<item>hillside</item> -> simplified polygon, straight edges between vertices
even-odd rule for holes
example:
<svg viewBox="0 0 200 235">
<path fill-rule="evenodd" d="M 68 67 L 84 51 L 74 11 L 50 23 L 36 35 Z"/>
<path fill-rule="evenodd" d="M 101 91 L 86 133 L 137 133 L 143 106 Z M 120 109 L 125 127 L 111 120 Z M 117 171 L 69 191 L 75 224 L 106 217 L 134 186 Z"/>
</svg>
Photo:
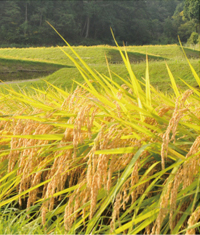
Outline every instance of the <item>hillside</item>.
<svg viewBox="0 0 200 235">
<path fill-rule="evenodd" d="M 47 85 L 44 80 L 54 84 L 65 89 L 70 88 L 74 81 L 74 80 L 82 82 L 83 78 L 74 66 L 72 61 L 64 54 L 63 51 L 67 52 L 76 62 L 79 58 L 72 54 L 72 53 L 68 47 L 62 47 L 62 51 L 58 47 L 40 48 L 12 48 L 0 49 L 0 65 L 1 81 L 13 81 L 30 79 L 35 78 L 41 78 L 39 81 L 23 82 L 17 85 L 13 84 L 12 86 L 18 89 L 17 87 L 25 87 L 28 91 L 30 86 L 39 87 L 46 89 Z M 150 75 L 151 83 L 163 91 L 170 91 L 170 85 L 166 86 L 166 82 L 169 83 L 169 77 L 166 68 L 165 61 L 169 66 L 177 82 L 180 87 L 185 88 L 184 84 L 178 79 L 180 77 L 185 80 L 190 84 L 196 86 L 196 83 L 190 71 L 190 69 L 179 46 L 175 45 L 168 45 L 164 46 L 159 45 L 155 46 L 130 46 L 126 47 L 133 70 L 137 78 L 142 81 L 145 76 L 146 53 L 148 57 L 150 69 Z M 84 46 L 72 47 L 84 61 L 92 68 L 106 75 L 110 75 L 107 68 L 105 56 L 107 57 L 111 71 L 128 80 L 128 73 L 124 65 L 120 54 L 115 47 L 107 46 L 92 46 L 88 47 Z M 199 75 L 200 71 L 199 56 L 199 50 L 193 50 L 188 48 L 184 48 L 187 55 Z M 119 82 L 121 81 L 117 76 L 113 75 L 113 79 Z"/>
</svg>

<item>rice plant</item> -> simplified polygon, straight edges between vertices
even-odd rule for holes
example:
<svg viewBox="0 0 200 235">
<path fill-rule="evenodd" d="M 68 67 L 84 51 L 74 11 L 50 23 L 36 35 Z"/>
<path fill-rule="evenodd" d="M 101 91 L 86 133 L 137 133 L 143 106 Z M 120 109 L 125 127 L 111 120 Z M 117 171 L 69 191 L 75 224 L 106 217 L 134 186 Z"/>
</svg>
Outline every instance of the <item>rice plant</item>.
<svg viewBox="0 0 200 235">
<path fill-rule="evenodd" d="M 166 95 L 151 86 L 148 67 L 148 57 L 146 61 L 146 75 L 143 83 L 138 81 L 131 67 L 126 48 L 122 49 L 116 44 L 129 74 L 129 80 L 119 77 L 124 84 L 121 86 L 112 79 L 113 74 L 107 62 L 110 77 L 91 69 L 69 44 L 63 39 L 71 50 L 78 60 L 60 48 L 75 65 L 84 79 L 84 85 L 75 81 L 77 88 L 73 91 L 61 89 L 47 82 L 48 90 L 34 88 L 35 94 L 30 95 L 23 91 L 17 92 L 9 86 L 5 89 L 9 92 L 0 94 L 0 208 L 5 209 L 8 204 L 26 211 L 27 223 L 36 223 L 47 233 L 57 233 L 59 225 L 68 234 L 104 234 L 108 233 L 117 234 L 123 233 L 134 234 L 189 234 L 200 233 L 200 195 L 199 191 L 200 181 L 200 91 L 186 83 L 189 89 L 185 91 L 180 91 L 168 66 L 166 66 L 175 95 Z M 188 60 L 189 65 L 198 85 L 200 85 L 199 77 Z"/>
</svg>

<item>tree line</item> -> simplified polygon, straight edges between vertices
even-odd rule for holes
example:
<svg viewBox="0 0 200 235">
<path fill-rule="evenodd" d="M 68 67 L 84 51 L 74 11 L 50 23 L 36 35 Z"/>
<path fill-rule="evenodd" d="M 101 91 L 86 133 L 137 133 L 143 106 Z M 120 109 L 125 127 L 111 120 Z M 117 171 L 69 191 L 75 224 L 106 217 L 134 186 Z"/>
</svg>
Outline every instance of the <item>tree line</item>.
<svg viewBox="0 0 200 235">
<path fill-rule="evenodd" d="M 62 44 L 62 42 L 55 32 L 49 27 L 46 21 L 48 21 L 59 31 L 61 35 L 73 45 L 113 44 L 113 39 L 110 30 L 111 27 L 119 44 L 125 43 L 129 45 L 162 44 L 176 43 L 178 34 L 183 42 L 198 43 L 199 25 L 199 14 L 200 0 L 131 0 L 127 1 L 87 0 L 62 0 L 57 1 L 41 0 L 34 0 L 14 1 L 6 0 L 0 2 L 0 46 L 8 45 L 19 46 L 37 46 Z"/>
</svg>

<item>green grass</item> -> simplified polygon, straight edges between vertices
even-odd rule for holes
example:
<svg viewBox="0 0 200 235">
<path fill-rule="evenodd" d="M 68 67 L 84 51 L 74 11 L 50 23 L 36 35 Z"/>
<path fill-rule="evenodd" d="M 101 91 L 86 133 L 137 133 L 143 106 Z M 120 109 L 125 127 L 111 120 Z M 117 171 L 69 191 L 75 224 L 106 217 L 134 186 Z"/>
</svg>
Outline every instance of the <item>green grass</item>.
<svg viewBox="0 0 200 235">
<path fill-rule="evenodd" d="M 18 49 L 14 48 L 10 49 L 0 49 L 0 57 L 12 58 L 25 59 L 40 61 L 44 61 L 62 64 L 67 64 L 67 65 L 71 64 L 73 65 L 72 61 L 70 61 L 58 47 L 50 47 L 48 48 L 23 48 Z M 106 64 L 105 56 L 106 54 L 110 63 L 121 63 L 123 62 L 119 53 L 115 47 L 103 46 L 93 46 L 87 47 L 82 46 L 78 47 L 74 47 L 74 48 L 81 58 L 85 60 L 88 64 Z M 140 53 L 129 52 L 130 60 L 133 62 L 138 62 L 145 61 L 146 56 L 146 52 Z M 167 59 L 159 56 L 151 56 L 150 54 L 149 59 L 152 60 L 160 60 Z M 75 55 L 71 52 L 69 48 L 65 47 L 61 47 L 74 58 L 77 59 Z"/>
<path fill-rule="evenodd" d="M 0 70 L 2 72 L 1 80 L 5 81 L 12 80 L 24 80 L 34 78 L 42 78 L 37 81 L 23 82 L 11 85 L 15 89 L 23 89 L 30 90 L 30 87 L 41 87 L 46 90 L 48 86 L 45 82 L 44 79 L 59 87 L 70 89 L 74 79 L 79 82 L 83 82 L 83 79 L 79 72 L 73 67 L 73 62 L 57 47 L 50 47 L 48 48 L 14 48 L 0 49 Z M 158 46 L 128 46 L 127 49 L 132 67 L 138 79 L 142 81 L 145 73 L 146 53 L 148 54 L 150 70 L 151 82 L 155 87 L 163 91 L 171 91 L 168 75 L 165 64 L 166 61 L 173 73 L 178 86 L 183 90 L 186 86 L 179 80 L 179 76 L 191 85 L 195 86 L 197 85 L 193 76 L 189 71 L 189 67 L 179 46 L 175 45 Z M 95 69 L 101 73 L 108 75 L 108 71 L 105 56 L 106 55 L 112 71 L 125 79 L 129 79 L 128 73 L 124 65 L 120 54 L 115 47 L 107 46 L 92 46 L 88 47 L 82 46 L 72 47 L 86 63 L 93 69 Z M 199 51 L 188 48 L 185 48 L 186 53 L 189 58 L 194 58 L 190 61 L 199 75 L 200 71 L 199 56 Z M 78 61 L 78 58 L 72 53 L 68 47 L 61 47 L 73 58 Z M 20 68 L 27 70 L 37 70 L 42 72 L 24 72 L 16 71 Z M 113 79 L 118 82 L 122 81 L 119 78 L 113 75 Z M 11 71 L 13 73 L 4 73 L 7 71 Z M 2 89 L 5 86 L 1 86 Z"/>
<path fill-rule="evenodd" d="M 168 58 L 169 59 L 185 60 L 185 58 L 180 46 L 176 45 L 158 45 L 154 46 L 128 46 L 127 49 L 134 52 L 148 53 L 151 54 Z M 194 50 L 190 48 L 184 48 L 185 51 L 189 59 L 194 58 L 199 59 L 200 57 L 200 51 L 198 50 Z"/>
<path fill-rule="evenodd" d="M 66 65 L 73 65 L 73 64 L 64 54 L 58 47 L 51 47 L 47 48 L 37 48 L 9 49 L 0 49 L 0 57 L 13 58 L 18 58 L 29 59 L 33 60 L 40 61 L 52 62 Z M 76 47 L 76 50 L 79 55 L 88 63 L 97 64 L 105 64 L 105 54 L 106 48 L 104 47 Z M 68 52 L 72 55 L 72 54 L 67 47 L 63 47 L 64 50 Z M 76 59 L 75 55 L 73 57 Z"/>
<path fill-rule="evenodd" d="M 37 81 L 29 82 L 22 82 L 17 84 L 13 84 L 12 87 L 15 89 L 25 89 L 26 91 L 30 91 L 32 87 L 39 88 L 47 89 L 48 85 L 45 80 L 63 89 L 71 89 L 71 87 L 74 83 L 74 88 L 76 87 L 75 80 L 81 83 L 85 81 L 84 80 L 79 72 L 76 68 L 62 68 L 48 76 L 41 79 Z M 165 92 L 172 92 L 169 76 L 166 67 L 165 61 L 160 62 L 156 62 L 150 62 L 149 65 L 150 81 L 152 85 L 156 88 L 161 90 Z M 181 89 L 185 89 L 186 87 L 184 83 L 178 78 L 184 79 L 187 83 L 193 86 L 197 86 L 197 84 L 194 77 L 191 73 L 190 68 L 186 61 L 168 61 L 167 63 L 172 72 L 177 83 L 177 86 Z M 125 79 L 129 80 L 129 75 L 127 70 L 123 64 L 111 64 L 110 69 L 119 76 Z M 145 76 L 145 67 L 144 63 L 139 63 L 137 64 L 132 64 L 132 69 L 133 69 L 138 80 L 142 81 Z M 104 65 L 94 65 L 90 67 L 96 70 L 102 74 L 109 75 L 108 68 Z M 195 69 L 198 74 L 200 74 L 200 61 L 196 60 L 192 60 L 191 63 Z M 122 80 L 113 74 L 113 78 L 117 83 L 122 84 Z"/>
<path fill-rule="evenodd" d="M 46 230 L 45 229 L 41 224 L 41 218 L 36 216 L 31 216 L 34 212 L 35 210 L 35 206 L 31 207 L 28 213 L 26 212 L 28 211 L 24 210 L 17 209 L 16 202 L 15 204 L 11 203 L 13 204 L 9 204 L 4 207 L 0 208 L 0 234 L 7 234 L 14 235 L 19 234 L 17 235 L 30 234 L 46 234 Z M 55 231 L 54 229 L 54 234 L 64 234 L 65 232 L 63 226 L 57 224 Z M 28 218 L 29 215 L 30 217 Z"/>
</svg>

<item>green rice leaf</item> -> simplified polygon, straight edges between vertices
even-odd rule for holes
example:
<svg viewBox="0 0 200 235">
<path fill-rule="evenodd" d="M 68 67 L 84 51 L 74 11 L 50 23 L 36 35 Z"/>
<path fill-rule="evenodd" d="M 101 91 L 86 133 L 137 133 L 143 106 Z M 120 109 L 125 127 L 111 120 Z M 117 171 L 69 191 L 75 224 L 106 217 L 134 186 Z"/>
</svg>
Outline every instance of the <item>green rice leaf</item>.
<svg viewBox="0 0 200 235">
<path fill-rule="evenodd" d="M 180 94 L 177 87 L 175 80 L 172 73 L 167 64 L 166 63 L 167 70 L 171 81 L 172 87 L 177 98 L 181 95 Z"/>
<path fill-rule="evenodd" d="M 123 225 L 119 228 L 115 230 L 116 235 L 117 234 L 121 233 L 126 230 L 130 228 L 130 227 L 134 224 L 132 223 L 137 224 L 143 221 L 145 221 L 142 223 L 142 227 L 138 226 L 136 230 L 133 230 L 138 232 L 133 234 L 137 234 L 139 232 L 148 225 L 153 222 L 156 218 L 156 216 L 159 212 L 159 208 L 157 208 L 142 215 L 138 215 L 134 220 L 129 222 L 124 225 Z"/>
<path fill-rule="evenodd" d="M 146 71 L 145 75 L 146 81 L 146 101 L 147 105 L 151 107 L 151 92 L 150 85 L 149 70 L 148 55 L 146 55 Z"/>
</svg>

